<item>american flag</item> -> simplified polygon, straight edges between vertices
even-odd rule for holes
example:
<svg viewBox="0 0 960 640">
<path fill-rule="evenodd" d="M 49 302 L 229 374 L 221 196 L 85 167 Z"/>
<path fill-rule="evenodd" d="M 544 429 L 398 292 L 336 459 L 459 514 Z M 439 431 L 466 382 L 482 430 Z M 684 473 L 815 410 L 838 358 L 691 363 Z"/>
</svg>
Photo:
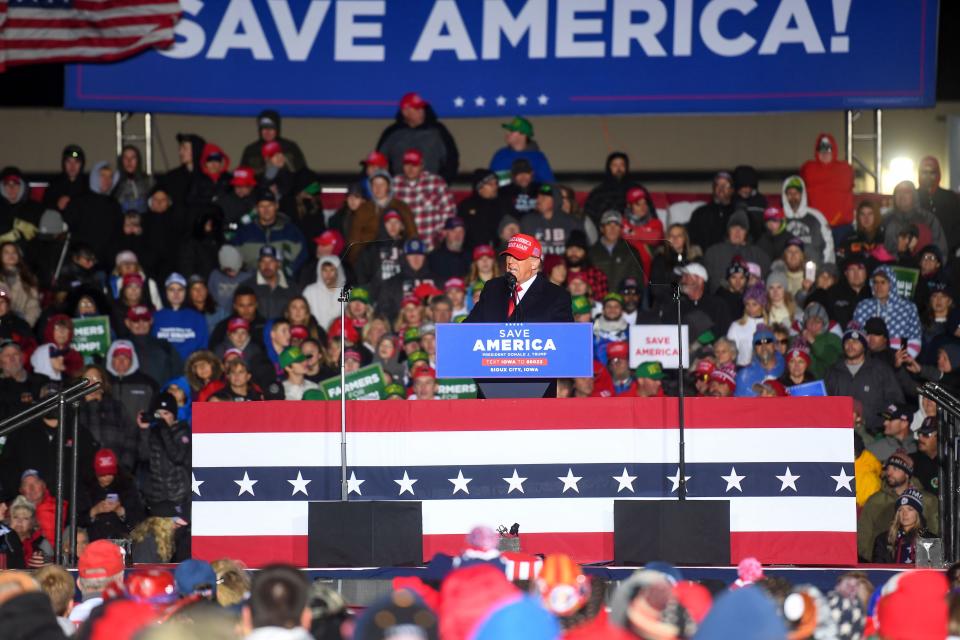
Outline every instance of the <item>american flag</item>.
<svg viewBox="0 0 960 640">
<path fill-rule="evenodd" d="M 613 560 L 613 502 L 618 499 L 675 500 L 678 483 L 677 401 L 669 398 L 547 400 L 469 400 L 348 403 L 348 474 L 351 500 L 422 500 L 424 558 L 438 552 L 458 553 L 471 527 L 520 524 L 521 550 L 527 553 L 565 552 L 582 563 Z M 754 556 L 766 563 L 847 564 L 856 562 L 856 516 L 850 398 L 719 399 L 695 398 L 686 400 L 687 490 L 691 499 L 714 498 L 731 500 L 731 559 Z M 339 403 L 327 402 L 198 403 L 193 410 L 193 554 L 201 558 L 236 557 L 255 567 L 277 560 L 306 565 L 308 501 L 339 499 Z"/>
<path fill-rule="evenodd" d="M 91 61 L 110 61 L 122 59 L 149 48 L 170 46 L 174 39 L 174 26 L 181 12 L 179 0 L 0 0 L 0 72 L 8 66 L 37 63 Z"/>
</svg>

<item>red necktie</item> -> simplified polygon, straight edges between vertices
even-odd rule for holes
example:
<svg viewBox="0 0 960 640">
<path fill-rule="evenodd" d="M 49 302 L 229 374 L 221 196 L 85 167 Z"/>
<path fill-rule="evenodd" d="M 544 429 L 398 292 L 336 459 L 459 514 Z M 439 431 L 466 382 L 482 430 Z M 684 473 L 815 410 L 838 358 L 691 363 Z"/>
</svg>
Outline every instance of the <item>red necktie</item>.
<svg viewBox="0 0 960 640">
<path fill-rule="evenodd" d="M 519 301 L 519 295 L 522 290 L 520 283 L 515 286 L 514 294 L 509 301 L 508 306 L 508 318 L 512 315 Z"/>
</svg>

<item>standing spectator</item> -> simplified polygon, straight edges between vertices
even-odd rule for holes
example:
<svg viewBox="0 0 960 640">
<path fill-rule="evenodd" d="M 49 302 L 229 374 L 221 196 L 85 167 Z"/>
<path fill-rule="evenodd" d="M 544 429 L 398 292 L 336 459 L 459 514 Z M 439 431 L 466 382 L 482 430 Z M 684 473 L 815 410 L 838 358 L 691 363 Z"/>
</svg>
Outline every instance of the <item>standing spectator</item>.
<svg viewBox="0 0 960 640">
<path fill-rule="evenodd" d="M 193 134 L 178 133 L 176 137 L 178 144 L 178 155 L 181 165 L 164 175 L 159 181 L 163 188 L 169 195 L 176 207 L 185 207 L 188 193 L 192 190 L 194 180 L 200 171 L 201 163 L 201 155 L 206 145 L 206 141 L 200 136 Z"/>
<path fill-rule="evenodd" d="M 825 374 L 843 354 L 843 348 L 839 336 L 830 330 L 830 320 L 826 310 L 820 303 L 812 302 L 806 306 L 803 316 L 803 326 L 802 335 L 804 340 L 810 347 L 812 357 L 811 372 L 818 379 L 822 378 Z"/>
<path fill-rule="evenodd" d="M 91 435 L 100 446 L 114 451 L 120 466 L 128 472 L 134 472 L 137 459 L 138 435 L 131 421 L 125 421 L 122 407 L 115 397 L 106 370 L 99 365 L 91 364 L 84 369 L 83 376 L 92 382 L 99 382 L 102 386 L 98 390 L 85 396 L 77 408 L 80 424 L 89 431 Z"/>
<path fill-rule="evenodd" d="M 64 372 L 69 377 L 77 376 L 83 366 L 83 356 L 73 347 L 74 332 L 72 319 L 64 314 L 56 313 L 47 318 L 42 335 L 45 342 L 53 344 L 64 356 Z"/>
<path fill-rule="evenodd" d="M 463 220 L 465 225 L 465 242 L 467 247 L 471 248 L 481 245 L 493 245 L 497 240 L 497 232 L 499 224 L 504 215 L 511 211 L 500 196 L 497 174 L 489 169 L 479 169 L 473 173 L 472 182 L 473 193 L 457 206 L 457 216 Z"/>
<path fill-rule="evenodd" d="M 340 257 L 346 245 L 343 235 L 338 231 L 329 229 L 313 238 L 314 249 L 312 258 L 305 263 L 301 270 L 298 284 L 303 287 L 316 282 L 317 274 L 316 270 L 318 262 L 324 256 L 335 256 Z M 402 223 L 401 225 L 401 236 L 402 234 Z"/>
<path fill-rule="evenodd" d="M 590 286 L 595 300 L 602 300 L 607 293 L 609 284 L 606 276 L 603 271 L 590 264 L 587 252 L 587 239 L 585 233 L 579 230 L 575 230 L 570 233 L 566 243 L 564 258 L 568 274 L 580 273 Z"/>
<path fill-rule="evenodd" d="M 195 172 L 187 198 L 186 203 L 188 207 L 194 207 L 211 204 L 216 198 L 230 190 L 229 179 L 230 158 L 218 145 L 207 142 L 201 153 L 199 170 Z"/>
<path fill-rule="evenodd" d="M 742 367 L 749 365 L 752 359 L 753 340 L 756 329 L 761 325 L 767 326 L 769 322 L 765 309 L 766 299 L 766 291 L 761 285 L 755 285 L 742 293 L 742 309 L 741 317 L 736 321 L 731 323 L 726 335 L 727 339 L 733 341 L 736 345 L 738 355 L 736 365 Z"/>
<path fill-rule="evenodd" d="M 540 149 L 538 144 L 533 140 L 534 130 L 532 123 L 524 117 L 516 116 L 510 122 L 500 125 L 506 131 L 505 138 L 506 146 L 501 148 L 495 153 L 490 162 L 490 170 L 501 175 L 508 174 L 515 160 L 522 158 L 530 162 L 535 174 L 542 182 L 553 183 L 555 179 L 547 157 Z"/>
<path fill-rule="evenodd" d="M 828 289 L 825 295 L 828 312 L 831 318 L 836 321 L 839 326 L 846 327 L 853 318 L 855 310 L 860 302 L 871 297 L 871 291 L 867 283 L 867 260 L 863 254 L 855 253 L 849 253 L 843 262 L 843 272 L 844 278 Z"/>
<path fill-rule="evenodd" d="M 754 262 L 760 266 L 762 273 L 767 273 L 770 265 L 767 255 L 758 247 L 748 243 L 749 237 L 750 224 L 746 214 L 741 211 L 737 211 L 728 218 L 725 241 L 713 245 L 706 253 L 703 260 L 711 281 L 717 283 L 710 288 L 713 290 L 721 287 L 728 267 L 736 258 L 744 262 Z"/>
<path fill-rule="evenodd" d="M 268 358 L 265 348 L 260 342 L 256 342 L 252 339 L 250 322 L 241 317 L 233 317 L 228 321 L 225 339 L 214 346 L 214 351 L 219 357 L 224 357 L 227 351 L 236 350 L 247 365 L 257 384 L 262 388 L 267 388 L 276 378 L 276 372 L 272 362 Z M 263 336 L 263 328 L 256 332 L 259 336 Z"/>
<path fill-rule="evenodd" d="M 301 400 L 305 392 L 312 389 L 319 389 L 319 384 L 306 379 L 306 357 L 299 347 L 289 347 L 280 354 L 279 363 L 285 374 L 285 378 L 282 384 L 285 400 Z"/>
<path fill-rule="evenodd" d="M 540 186 L 539 176 L 535 176 L 531 163 L 523 158 L 515 160 L 511 167 L 511 182 L 500 191 L 508 207 L 512 216 L 518 219 L 535 210 Z M 500 230 L 502 231 L 504 217 L 500 224 Z M 504 233 L 500 233 L 501 240 Z"/>
<path fill-rule="evenodd" d="M 875 541 L 872 559 L 873 563 L 914 565 L 917 560 L 917 546 L 920 538 L 934 538 L 927 529 L 923 511 L 923 494 L 915 489 L 909 488 L 903 492 L 895 503 L 896 509 L 894 517 L 888 531 L 880 531 Z"/>
<path fill-rule="evenodd" d="M 895 293 L 896 281 L 892 268 L 882 265 L 874 270 L 871 280 L 873 297 L 858 303 L 854 313 L 854 320 L 863 327 L 870 318 L 879 317 L 885 321 L 890 337 L 891 348 L 898 350 L 905 348 L 914 359 L 919 355 L 921 344 L 921 327 L 916 307 L 912 302 Z"/>
<path fill-rule="evenodd" d="M 257 299 L 260 312 L 266 319 L 273 319 L 281 317 L 286 306 L 290 300 L 300 294 L 299 287 L 288 280 L 281 268 L 281 255 L 274 246 L 265 245 L 260 248 L 256 274 L 251 287 Z"/>
<path fill-rule="evenodd" d="M 681 287 L 684 294 L 680 304 L 680 313 L 685 322 L 691 323 L 690 336 L 691 340 L 696 339 L 703 331 L 697 331 L 694 323 L 689 321 L 695 311 L 704 319 L 700 322 L 710 322 L 703 329 L 712 329 L 714 335 L 725 335 L 730 325 L 731 320 L 724 302 L 708 291 L 707 285 L 709 276 L 704 266 L 694 262 L 681 268 Z M 638 324 L 677 324 L 677 303 L 670 298 L 659 302 L 644 318 L 638 317 Z"/>
<path fill-rule="evenodd" d="M 44 193 L 43 205 L 47 209 L 55 209 L 61 212 L 65 211 L 71 199 L 84 194 L 89 190 L 89 184 L 86 176 L 83 171 L 85 163 L 85 153 L 79 145 L 69 144 L 63 148 L 61 156 L 61 173 L 52 179 Z"/>
<path fill-rule="evenodd" d="M 666 232 L 666 240 L 660 250 L 655 252 L 651 267 L 650 281 L 663 285 L 673 285 L 680 281 L 679 275 L 676 269 L 681 268 L 692 260 L 702 256 L 698 247 L 691 245 L 686 227 L 678 222 L 669 226 Z M 658 303 L 667 298 L 672 299 L 673 293 L 671 286 L 657 286 L 650 289 L 651 304 Z M 738 317 L 743 309 L 739 309 L 732 317 Z"/>
<path fill-rule="evenodd" d="M 914 475 L 920 482 L 925 490 L 931 494 L 939 497 L 940 492 L 939 475 L 940 470 L 938 441 L 939 421 L 935 414 L 924 418 L 918 428 L 912 430 L 917 440 L 917 451 L 911 455 L 914 465 Z"/>
<path fill-rule="evenodd" d="M 307 259 L 306 242 L 301 232 L 288 216 L 278 210 L 277 196 L 271 190 L 262 189 L 257 197 L 257 215 L 254 220 L 241 226 L 234 240 L 234 244 L 239 248 L 245 269 L 252 270 L 256 269 L 262 246 L 269 245 L 274 248 L 285 269 L 287 276 L 292 277 Z"/>
<path fill-rule="evenodd" d="M 188 279 L 187 300 L 187 306 L 201 314 L 204 318 L 208 329 L 208 333 L 214 329 L 217 323 L 227 315 L 227 310 L 218 306 L 210 293 L 206 280 L 202 276 L 194 274 Z"/>
<path fill-rule="evenodd" d="M 386 156 L 378 151 L 372 151 L 359 163 L 363 170 L 361 181 L 350 186 L 357 188 L 355 192 L 363 198 L 371 197 L 369 179 L 376 171 L 390 172 L 390 166 L 389 161 Z M 348 188 L 348 196 L 352 190 Z M 342 232 L 342 228 L 336 227 Z"/>
<path fill-rule="evenodd" d="M 755 168 L 749 165 L 738 165 L 733 172 L 733 176 L 735 193 L 733 202 L 735 209 L 743 211 L 747 216 L 750 226 L 750 238 L 755 241 L 759 238 L 763 227 L 763 213 L 769 206 L 766 196 L 758 192 L 759 176 Z"/>
<path fill-rule="evenodd" d="M 261 152 L 263 145 L 273 142 L 279 144 L 284 154 L 294 171 L 298 171 L 306 167 L 306 162 L 303 153 L 297 143 L 281 136 L 281 117 L 277 111 L 271 110 L 265 110 L 258 113 L 257 120 L 258 139 L 248 144 L 244 149 L 241 157 L 240 164 L 250 168 L 256 173 L 261 173 L 264 168 L 264 160 Z"/>
<path fill-rule="evenodd" d="M 802 312 L 797 307 L 792 296 L 787 290 L 787 276 L 781 271 L 772 271 L 767 278 L 766 282 L 767 290 L 767 311 L 770 322 L 776 325 L 782 325 L 790 328 L 794 322 L 802 319 Z"/>
<path fill-rule="evenodd" d="M 400 272 L 405 241 L 404 234 L 403 217 L 395 210 L 388 210 L 383 215 L 381 232 L 377 243 L 361 248 L 361 253 L 356 265 L 356 282 L 368 285 L 372 289 L 376 289 L 379 284 Z"/>
<path fill-rule="evenodd" d="M 615 151 L 608 155 L 605 165 L 603 181 L 591 190 L 584 205 L 585 214 L 599 227 L 602 214 L 608 210 L 623 211 L 626 207 L 626 193 L 630 187 L 635 186 L 630 176 L 630 164 L 629 157 L 623 152 Z"/>
<path fill-rule="evenodd" d="M 645 273 L 649 274 L 653 254 L 661 249 L 664 236 L 663 223 L 659 220 L 652 197 L 644 187 L 637 185 L 628 190 L 626 196 L 626 208 L 623 220 L 623 238 L 632 245 L 640 256 L 643 263 Z"/>
<path fill-rule="evenodd" d="M 244 636 L 252 640 L 257 639 L 282 638 L 290 640 L 305 640 L 310 638 L 311 610 L 307 607 L 309 586 L 302 572 L 291 566 L 275 564 L 263 568 L 254 575 L 249 598 L 242 611 L 242 625 Z"/>
<path fill-rule="evenodd" d="M 560 255 L 564 253 L 567 240 L 574 231 L 582 231 L 582 224 L 570 215 L 563 212 L 559 205 L 557 194 L 553 186 L 544 183 L 537 196 L 535 210 L 523 216 L 521 220 L 521 232 L 536 238 L 542 244 L 544 255 Z"/>
<path fill-rule="evenodd" d="M 180 256 L 188 249 L 180 247 L 182 240 L 191 230 L 191 217 L 196 211 L 199 218 L 205 210 L 216 210 L 211 204 L 189 210 L 183 205 L 175 206 L 166 186 L 161 183 L 152 188 L 147 200 L 147 211 L 142 217 L 146 234 L 156 246 L 163 247 L 164 251 L 157 257 L 159 271 L 154 275 L 161 278 L 176 270 Z"/>
<path fill-rule="evenodd" d="M 248 166 L 239 166 L 234 171 L 229 182 L 230 190 L 216 198 L 215 204 L 223 211 L 224 223 L 231 232 L 235 231 L 243 221 L 244 217 L 254 212 L 256 205 L 254 190 L 257 185 L 257 181 L 252 168 Z"/>
<path fill-rule="evenodd" d="M 186 360 L 191 353 L 207 346 L 209 339 L 206 319 L 197 311 L 185 306 L 187 280 L 178 273 L 173 273 L 165 280 L 165 291 L 168 307 L 158 310 L 153 316 L 152 335 L 171 344 L 177 351 L 182 360 Z"/>
<path fill-rule="evenodd" d="M 33 373 L 28 371 L 25 365 L 24 352 L 19 344 L 11 340 L 2 340 L 0 344 L 0 411 L 3 415 L 10 416 L 29 407 L 38 397 L 42 381 L 40 377 Z"/>
<path fill-rule="evenodd" d="M 23 555 L 22 561 L 28 569 L 38 569 L 53 562 L 54 556 L 53 543 L 42 532 L 38 525 L 35 506 L 23 496 L 18 496 L 12 503 L 9 510 L 11 530 L 18 536 Z"/>
<path fill-rule="evenodd" d="M 225 243 L 223 215 L 217 206 L 209 206 L 196 211 L 193 226 L 189 236 L 181 239 L 182 245 L 176 269 L 162 269 L 168 276 L 179 268 L 179 273 L 201 275 L 205 281 L 218 266 L 218 260 L 219 250 Z"/>
<path fill-rule="evenodd" d="M 933 244 L 937 246 L 943 255 L 949 255 L 947 236 L 938 217 L 932 213 L 919 207 L 917 191 L 911 181 L 902 181 L 895 187 L 893 195 L 893 207 L 885 213 L 882 220 L 884 228 L 884 246 L 891 255 L 899 254 L 898 239 L 912 228 L 916 228 L 917 240 L 915 246 L 909 247 L 911 253 L 917 249 Z M 953 227 L 958 224 L 953 220 Z"/>
<path fill-rule="evenodd" d="M 835 138 L 830 133 L 821 133 L 817 136 L 814 159 L 804 163 L 799 172 L 809 191 L 809 203 L 812 208 L 822 212 L 829 225 L 834 228 L 840 241 L 852 230 L 854 207 L 853 191 L 854 185 L 854 172 L 849 162 L 837 160 L 838 150 Z"/>
<path fill-rule="evenodd" d="M 141 155 L 139 149 L 133 145 L 124 145 L 117 161 L 118 180 L 111 193 L 112 197 L 117 200 L 124 213 L 130 212 L 145 213 L 147 209 L 147 199 L 153 184 L 152 178 L 147 175 L 143 168 Z"/>
<path fill-rule="evenodd" d="M 443 227 L 442 243 L 433 249 L 428 256 L 428 263 L 438 282 L 455 277 L 465 277 L 469 271 L 471 264 L 471 254 L 465 247 L 465 223 L 461 218 L 454 216 L 446 220 Z"/>
<path fill-rule="evenodd" d="M 64 362 L 65 352 L 52 343 L 43 343 L 32 354 L 30 358 L 30 365 L 35 375 L 39 377 L 43 384 L 53 383 L 57 389 L 61 388 L 66 376 L 66 366 Z"/>
<path fill-rule="evenodd" d="M 63 213 L 63 220 L 69 226 L 72 243 L 82 243 L 91 247 L 102 269 L 107 270 L 114 259 L 121 229 L 122 217 L 119 204 L 108 195 L 114 186 L 114 172 L 107 162 L 99 162 L 93 168 L 89 177 L 89 191 L 73 196 Z"/>
<path fill-rule="evenodd" d="M 882 437 L 868 444 L 867 449 L 879 460 L 888 460 L 895 452 L 902 451 L 908 454 L 916 452 L 916 441 L 910 428 L 911 421 L 913 416 L 913 410 L 909 405 L 901 403 L 892 403 L 880 412 L 883 429 Z"/>
<path fill-rule="evenodd" d="M 731 318 L 738 318 L 744 315 L 745 297 L 747 291 L 756 288 L 754 296 L 760 302 L 761 308 L 766 306 L 766 290 L 761 286 L 754 285 L 747 288 L 748 274 L 746 263 L 735 259 L 727 269 L 725 284 L 716 291 L 715 295 L 725 303 Z M 768 320 L 764 320 L 764 324 L 768 324 Z M 655 280 L 660 283 L 664 280 Z M 752 335 L 752 327 L 749 335 Z"/>
<path fill-rule="evenodd" d="M 879 246 L 884 246 L 885 232 L 877 204 L 869 200 L 862 200 L 857 207 L 853 232 L 846 237 L 842 244 L 836 247 L 837 256 L 840 261 L 852 253 L 859 253 L 870 254 Z"/>
<path fill-rule="evenodd" d="M 32 240 L 36 234 L 43 210 L 42 206 L 31 198 L 29 185 L 21 171 L 15 167 L 6 167 L 0 173 L 0 209 L 6 222 L 0 240 L 5 241 L 21 241 L 26 242 Z M 8 226 L 14 222 L 12 229 Z"/>
<path fill-rule="evenodd" d="M 431 105 L 417 93 L 413 92 L 404 95 L 401 99 L 394 123 L 385 129 L 375 148 L 389 159 L 391 173 L 399 174 L 404 163 L 403 156 L 410 149 L 418 149 L 422 155 L 425 169 L 430 173 L 438 175 L 448 182 L 456 178 L 459 168 L 459 152 L 453 138 L 447 129 L 438 119 Z"/>
<path fill-rule="evenodd" d="M 792 175 L 784 180 L 782 188 L 782 207 L 786 217 L 786 228 L 789 233 L 803 242 L 807 250 L 807 255 L 818 264 L 826 263 L 835 261 L 833 234 L 826 220 L 821 212 L 809 206 L 807 200 L 808 196 L 806 184 L 800 176 Z"/>
<path fill-rule="evenodd" d="M 340 315 L 339 304 L 339 297 L 341 289 L 345 281 L 345 277 L 339 257 L 334 256 L 325 256 L 320 258 L 316 268 L 317 274 L 316 282 L 306 287 L 303 292 L 303 297 L 307 300 L 312 316 L 316 319 L 319 326 L 324 328 L 329 327 L 331 322 Z"/>
<path fill-rule="evenodd" d="M 172 509 L 179 514 L 188 514 L 191 489 L 191 442 L 190 425 L 177 420 L 178 407 L 175 399 L 168 393 L 160 393 L 153 403 L 151 415 L 137 415 L 137 424 L 146 440 L 146 449 L 149 453 L 149 472 L 143 491 L 150 512 Z"/>
<path fill-rule="evenodd" d="M 783 253 L 788 241 L 794 237 L 787 230 L 786 219 L 783 210 L 779 207 L 773 206 L 768 208 L 763 212 L 764 230 L 756 245 L 765 252 L 771 262 L 780 257 Z"/>
<path fill-rule="evenodd" d="M 417 232 L 427 245 L 428 250 L 432 248 L 441 227 L 445 220 L 455 215 L 456 205 L 444 179 L 424 169 L 424 154 L 415 148 L 406 150 L 402 157 L 402 172 L 394 177 L 393 185 L 394 196 L 407 204 L 412 212 Z"/>
<path fill-rule="evenodd" d="M 790 349 L 786 353 L 785 358 L 786 364 L 784 374 L 778 379 L 784 386 L 788 388 L 792 386 L 803 384 L 814 381 L 818 379 L 809 370 L 812 363 L 812 359 L 809 350 L 806 346 L 801 344 Z"/>
<path fill-rule="evenodd" d="M 69 616 L 69 620 L 78 626 L 87 620 L 91 612 L 103 603 L 102 595 L 111 585 L 118 590 L 123 590 L 124 570 L 124 554 L 118 546 L 106 540 L 101 540 L 89 544 L 78 559 L 77 586 L 81 596 L 81 602 L 75 605 Z"/>
<path fill-rule="evenodd" d="M 404 259 L 399 273 L 388 280 L 375 292 L 373 298 L 377 300 L 379 312 L 388 318 L 393 318 L 401 308 L 403 300 L 411 296 L 417 297 L 416 290 L 423 284 L 433 289 L 437 288 L 438 279 L 427 264 L 425 243 L 418 239 L 407 240 L 404 250 Z"/>
<path fill-rule="evenodd" d="M 714 175 L 712 186 L 712 201 L 697 208 L 693 212 L 687 226 L 691 243 L 699 247 L 704 253 L 715 244 L 722 242 L 726 234 L 727 224 L 734 210 L 734 197 L 733 178 L 727 171 L 721 171 Z"/>
<path fill-rule="evenodd" d="M 121 404 L 123 421 L 122 429 L 135 429 L 137 416 L 148 409 L 158 389 L 157 382 L 140 371 L 140 361 L 132 343 L 126 340 L 117 340 L 112 343 L 106 357 L 106 369 L 109 375 L 108 379 L 113 397 Z"/>
<path fill-rule="evenodd" d="M 142 362 L 143 372 L 153 380 L 165 382 L 182 374 L 183 368 L 183 361 L 180 355 L 171 343 L 157 338 L 152 335 L 153 315 L 149 308 L 142 306 L 135 306 L 128 310 L 125 325 L 129 333 L 129 338 Z"/>
<path fill-rule="evenodd" d="M 412 393 L 408 396 L 407 400 L 432 400 L 439 399 L 436 397 L 437 387 L 436 373 L 434 369 L 428 365 L 415 368 L 411 375 L 412 379 Z"/>
<path fill-rule="evenodd" d="M 752 386 L 769 378 L 776 379 L 783 374 L 785 367 L 783 356 L 775 348 L 775 337 L 772 331 L 764 325 L 760 325 L 756 329 L 752 338 L 753 354 L 750 364 L 739 371 L 736 377 L 736 389 L 735 396 L 740 397 L 755 397 L 756 393 Z"/>
<path fill-rule="evenodd" d="M 960 197 L 954 192 L 940 187 L 941 177 L 941 170 L 938 160 L 932 156 L 927 156 L 920 161 L 918 182 L 919 186 L 918 197 L 920 208 L 934 214 L 945 232 L 948 249 L 947 255 L 955 256 L 960 244 Z"/>
<path fill-rule="evenodd" d="M 594 358 L 602 363 L 607 364 L 608 344 L 626 342 L 629 338 L 629 327 L 623 316 L 623 297 L 617 293 L 608 293 L 603 299 L 602 313 L 593 322 Z"/>
<path fill-rule="evenodd" d="M 404 229 L 404 236 L 407 240 L 418 237 L 418 228 L 414 221 L 414 215 L 407 203 L 399 199 L 393 189 L 393 180 L 387 172 L 377 171 L 370 178 L 371 198 L 363 203 L 352 216 L 347 227 L 347 244 L 361 243 L 376 240 L 384 230 L 384 215 L 389 211 L 396 211 L 401 217 Z M 347 261 L 355 265 L 362 252 L 360 246 L 354 246 L 347 256 Z"/>
<path fill-rule="evenodd" d="M 629 367 L 629 345 L 626 341 L 606 342 L 604 353 L 607 361 L 607 368 L 613 384 L 613 391 L 615 396 L 624 396 L 633 397 L 636 393 L 636 382 Z"/>
<path fill-rule="evenodd" d="M 863 407 L 862 415 L 869 433 L 879 433 L 882 428 L 880 416 L 881 409 L 892 403 L 903 403 L 904 396 L 892 370 L 884 364 L 866 356 L 867 341 L 865 335 L 859 329 L 848 329 L 843 336 L 844 357 L 829 368 L 823 379 L 829 396 L 850 396 Z"/>
</svg>

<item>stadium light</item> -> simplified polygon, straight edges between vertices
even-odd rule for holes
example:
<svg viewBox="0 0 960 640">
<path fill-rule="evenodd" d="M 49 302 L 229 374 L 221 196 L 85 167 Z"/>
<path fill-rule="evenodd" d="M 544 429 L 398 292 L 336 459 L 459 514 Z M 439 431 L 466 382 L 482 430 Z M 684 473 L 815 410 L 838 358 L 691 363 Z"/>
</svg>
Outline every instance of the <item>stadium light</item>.
<svg viewBox="0 0 960 640">
<path fill-rule="evenodd" d="M 887 194 L 892 194 L 896 185 L 903 181 L 908 180 L 915 184 L 917 179 L 916 164 L 913 159 L 905 156 L 899 156 L 891 159 L 888 166 L 883 174 L 881 183 L 882 193 Z"/>
</svg>

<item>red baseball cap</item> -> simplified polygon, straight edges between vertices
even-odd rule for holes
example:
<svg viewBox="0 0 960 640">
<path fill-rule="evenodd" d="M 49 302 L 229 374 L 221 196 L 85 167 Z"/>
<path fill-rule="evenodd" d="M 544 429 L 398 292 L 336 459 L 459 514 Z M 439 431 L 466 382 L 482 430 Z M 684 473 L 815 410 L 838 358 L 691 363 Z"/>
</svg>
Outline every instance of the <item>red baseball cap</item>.
<svg viewBox="0 0 960 640">
<path fill-rule="evenodd" d="M 323 246 L 332 246 L 334 253 L 338 253 L 340 249 L 344 246 L 344 239 L 341 233 L 335 230 L 328 230 L 313 238 L 316 245 Z"/>
<path fill-rule="evenodd" d="M 117 475 L 118 463 L 116 455 L 111 449 L 103 448 L 96 452 L 94 459 L 94 466 L 95 476 L 100 477 L 106 475 Z"/>
<path fill-rule="evenodd" d="M 482 257 L 488 257 L 495 258 L 496 254 L 493 247 L 490 245 L 485 244 L 476 246 L 473 250 L 472 259 L 477 260 Z"/>
<path fill-rule="evenodd" d="M 90 579 L 103 578 L 115 575 L 124 572 L 124 561 L 122 549 L 108 540 L 100 539 L 88 544 L 78 560 L 78 574 L 80 578 Z"/>
<path fill-rule="evenodd" d="M 516 234 L 510 239 L 506 248 L 500 255 L 510 255 L 519 260 L 524 260 L 531 257 L 542 258 L 542 247 L 538 240 L 532 236 L 525 234 Z"/>
<path fill-rule="evenodd" d="M 615 358 L 628 359 L 629 355 L 629 346 L 627 342 L 621 341 L 616 342 L 611 342 L 606 345 L 606 349 L 608 361 L 609 361 Z"/>
<path fill-rule="evenodd" d="M 408 295 L 403 298 L 401 302 L 401 308 L 411 304 L 415 306 L 421 306 L 421 300 L 413 295 Z"/>
<path fill-rule="evenodd" d="M 409 149 L 404 152 L 403 157 L 403 164 L 410 164 L 420 166 L 423 162 L 423 154 L 417 149 Z"/>
<path fill-rule="evenodd" d="M 363 165 L 383 168 L 387 168 L 389 164 L 386 156 L 382 153 L 378 151 L 371 151 L 361 163 Z"/>
<path fill-rule="evenodd" d="M 243 351 L 234 347 L 225 350 L 223 357 L 223 361 L 226 362 L 231 359 L 231 357 L 243 358 Z"/>
<path fill-rule="evenodd" d="M 763 388 L 770 390 L 772 390 L 777 397 L 786 397 L 788 394 L 784 385 L 777 380 L 769 379 L 754 384 L 752 388 L 754 392 L 759 394 Z"/>
<path fill-rule="evenodd" d="M 351 321 L 345 321 L 346 341 L 352 344 L 356 344 L 360 339 L 360 335 L 357 329 Z M 340 316 L 331 323 L 327 333 L 329 338 L 338 337 L 342 337 L 340 322 Z"/>
<path fill-rule="evenodd" d="M 457 277 L 453 277 L 446 280 L 444 284 L 444 290 L 457 289 L 465 290 L 466 286 L 465 281 L 461 278 Z"/>
<path fill-rule="evenodd" d="M 301 325 L 294 325 L 290 327 L 291 337 L 296 339 L 300 339 L 302 340 L 308 338 L 309 334 L 307 328 Z"/>
<path fill-rule="evenodd" d="M 703 375 L 708 376 L 715 370 L 715 365 L 712 361 L 708 360 L 699 360 L 694 370 L 694 373 L 699 376 Z"/>
<path fill-rule="evenodd" d="M 246 320 L 242 318 L 238 317 L 234 317 L 229 320 L 227 327 L 227 332 L 230 333 L 236 330 L 241 329 L 250 330 L 250 323 Z"/>
<path fill-rule="evenodd" d="M 268 159 L 272 157 L 278 153 L 282 153 L 282 147 L 277 141 L 271 141 L 264 144 L 261 149 L 261 154 L 264 159 Z"/>
<path fill-rule="evenodd" d="M 126 315 L 127 319 L 133 322 L 152 319 L 152 313 L 150 309 L 143 305 L 139 305 L 129 308 Z"/>
<path fill-rule="evenodd" d="M 114 356 L 122 355 L 126 355 L 131 358 L 133 357 L 134 353 L 133 349 L 129 346 L 125 344 L 120 344 L 114 348 L 112 352 Z"/>
<path fill-rule="evenodd" d="M 121 288 L 124 288 L 132 284 L 139 285 L 137 286 L 143 287 L 144 283 L 144 279 L 140 274 L 135 273 L 125 275 L 122 279 Z"/>
<path fill-rule="evenodd" d="M 344 356 L 343 356 L 345 360 L 353 360 L 357 362 L 362 362 L 362 356 L 359 350 L 351 348 L 347 348 L 349 349 L 344 350 Z"/>
<path fill-rule="evenodd" d="M 640 187 L 634 187 L 629 189 L 626 195 L 626 200 L 627 204 L 633 204 L 647 198 L 647 192 L 644 188 Z"/>
<path fill-rule="evenodd" d="M 736 389 L 736 381 L 733 375 L 728 372 L 721 369 L 715 369 L 710 375 L 710 380 L 719 382 L 724 384 L 734 392 Z"/>
<path fill-rule="evenodd" d="M 385 223 L 389 220 L 394 219 L 402 221 L 401 215 L 395 210 L 391 209 L 383 214 L 383 222 Z"/>
<path fill-rule="evenodd" d="M 233 186 L 247 186 L 251 187 L 256 185 L 256 180 L 252 168 L 241 166 L 235 169 L 232 177 L 230 183 Z"/>
<path fill-rule="evenodd" d="M 422 367 L 418 367 L 413 373 L 413 378 L 428 377 L 435 379 L 436 377 L 436 372 L 434 368 L 427 366 Z"/>
<path fill-rule="evenodd" d="M 416 92 L 409 92 L 402 97 L 400 103 L 400 108 L 402 109 L 410 107 L 411 108 L 421 109 L 426 107 L 428 103 Z"/>
<path fill-rule="evenodd" d="M 763 215 L 764 221 L 777 220 L 783 220 L 785 217 L 785 213 L 780 207 L 772 206 L 765 209 Z"/>
</svg>

